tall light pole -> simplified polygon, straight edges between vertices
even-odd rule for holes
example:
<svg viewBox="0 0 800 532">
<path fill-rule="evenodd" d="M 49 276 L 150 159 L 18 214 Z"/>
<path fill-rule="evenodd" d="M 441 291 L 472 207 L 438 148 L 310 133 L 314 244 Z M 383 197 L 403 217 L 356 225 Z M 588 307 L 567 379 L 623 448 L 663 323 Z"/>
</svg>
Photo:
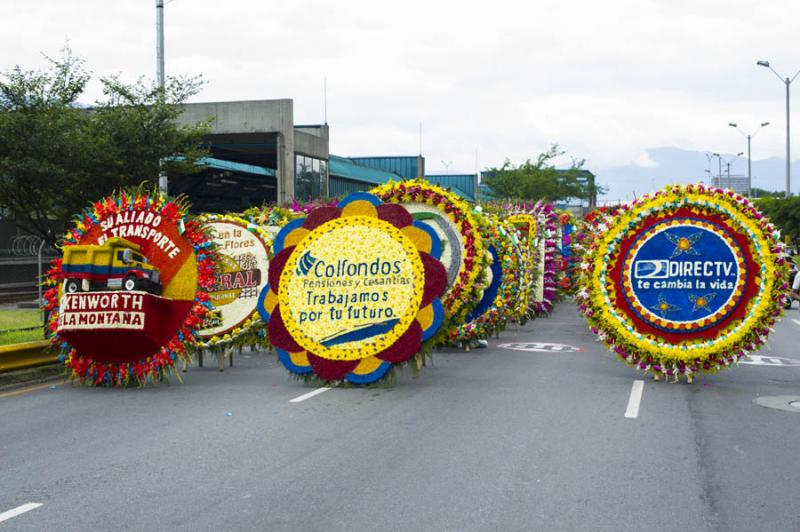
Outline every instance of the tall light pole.
<svg viewBox="0 0 800 532">
<path fill-rule="evenodd" d="M 730 174 L 730 167 L 733 162 L 739 157 L 745 153 L 743 152 L 739 152 L 732 158 L 728 160 L 726 158 L 725 162 L 727 169 L 727 187 L 729 190 L 733 190 Z M 719 158 L 720 162 L 721 162 L 723 158 L 717 154 Z M 721 175 L 720 180 L 721 182 Z"/>
<path fill-rule="evenodd" d="M 165 83 L 164 39 L 164 0 L 155 0 L 156 8 L 156 30 L 157 34 L 156 45 L 157 58 L 156 73 L 156 80 L 159 88 L 163 94 Z M 159 191 L 165 195 L 168 193 L 168 178 L 166 172 L 163 167 L 163 161 L 159 159 L 159 176 L 158 181 Z"/>
<path fill-rule="evenodd" d="M 800 70 L 791 78 L 788 77 L 784 78 L 774 69 L 770 65 L 770 61 L 758 60 L 756 64 L 770 69 L 778 78 L 781 82 L 785 84 L 786 96 L 786 175 L 785 194 L 787 198 L 790 196 L 790 172 L 791 174 L 790 166 L 791 162 L 790 153 L 791 153 L 790 146 L 790 85 L 794 80 L 800 74 Z"/>
<path fill-rule="evenodd" d="M 722 182 L 721 165 L 722 167 L 721 157 L 720 153 L 712 153 L 712 157 L 717 157 L 718 159 L 718 181 L 717 186 L 722 189 Z M 712 179 L 712 183 L 713 185 L 713 181 Z"/>
<path fill-rule="evenodd" d="M 762 128 L 769 125 L 769 122 L 763 122 L 752 134 L 747 134 L 735 123 L 732 122 L 727 125 L 736 129 L 747 139 L 748 172 L 747 195 L 748 199 L 752 193 L 752 184 L 751 161 L 751 140 L 758 132 Z"/>
</svg>

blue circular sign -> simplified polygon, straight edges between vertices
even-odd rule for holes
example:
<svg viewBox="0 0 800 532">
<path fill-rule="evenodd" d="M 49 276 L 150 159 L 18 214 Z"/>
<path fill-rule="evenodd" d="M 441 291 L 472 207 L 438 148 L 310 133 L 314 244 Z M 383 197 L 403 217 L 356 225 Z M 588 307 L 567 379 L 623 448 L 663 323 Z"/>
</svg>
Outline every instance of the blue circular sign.
<svg viewBox="0 0 800 532">
<path fill-rule="evenodd" d="M 745 269 L 740 246 L 725 229 L 705 220 L 685 219 L 668 220 L 654 225 L 638 237 L 628 251 L 622 273 L 625 296 L 637 316 L 654 327 L 672 332 L 693 332 L 710 327 L 730 314 L 741 299 L 745 278 Z"/>
</svg>

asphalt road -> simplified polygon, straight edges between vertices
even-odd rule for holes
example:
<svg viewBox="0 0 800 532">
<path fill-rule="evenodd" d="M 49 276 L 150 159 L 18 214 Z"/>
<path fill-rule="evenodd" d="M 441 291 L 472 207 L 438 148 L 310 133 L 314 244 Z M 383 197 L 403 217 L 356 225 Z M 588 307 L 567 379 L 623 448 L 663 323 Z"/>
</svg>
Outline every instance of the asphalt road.
<svg viewBox="0 0 800 532">
<path fill-rule="evenodd" d="M 439 352 L 416 380 L 408 373 L 391 389 L 331 389 L 299 402 L 289 402 L 313 390 L 291 380 L 270 354 L 238 356 L 235 367 L 219 374 L 212 365 L 185 373 L 185 384 L 131 390 L 95 389 L 58 385 L 0 397 L 0 515 L 32 502 L 42 505 L 0 522 L 0 530 L 331 530 L 417 530 L 800 531 L 800 413 L 758 406 L 756 397 L 800 396 L 800 312 L 791 309 L 756 365 L 744 365 L 685 385 L 645 380 L 637 417 L 626 417 L 634 381 L 643 378 L 601 348 L 569 302 L 559 306 L 552 317 L 507 330 L 485 350 Z M 573 351 L 522 351 L 500 347 L 507 343 L 526 350 L 538 343 L 559 343 L 580 349 Z"/>
</svg>

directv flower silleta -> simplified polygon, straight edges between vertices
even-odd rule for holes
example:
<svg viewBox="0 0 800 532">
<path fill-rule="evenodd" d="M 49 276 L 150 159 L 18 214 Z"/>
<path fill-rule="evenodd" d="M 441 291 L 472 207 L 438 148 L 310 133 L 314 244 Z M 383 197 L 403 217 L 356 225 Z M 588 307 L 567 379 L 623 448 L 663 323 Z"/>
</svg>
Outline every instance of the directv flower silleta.
<svg viewBox="0 0 800 532">
<path fill-rule="evenodd" d="M 781 243 L 771 224 L 744 198 L 729 191 L 697 185 L 671 187 L 636 200 L 607 218 L 604 232 L 597 231 L 581 268 L 585 289 L 578 292 L 577 299 L 593 331 L 626 362 L 655 376 L 686 377 L 690 382 L 694 373 L 710 373 L 731 365 L 763 344 L 770 328 L 781 313 L 787 285 L 788 272 Z"/>
</svg>

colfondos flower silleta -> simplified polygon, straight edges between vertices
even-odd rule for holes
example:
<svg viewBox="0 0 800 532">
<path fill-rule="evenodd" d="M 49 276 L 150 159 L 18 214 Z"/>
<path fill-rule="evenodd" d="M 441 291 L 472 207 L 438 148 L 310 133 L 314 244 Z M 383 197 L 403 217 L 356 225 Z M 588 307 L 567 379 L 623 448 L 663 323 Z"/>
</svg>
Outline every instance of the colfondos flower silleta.
<svg viewBox="0 0 800 532">
<path fill-rule="evenodd" d="M 436 233 L 425 223 L 414 220 L 405 208 L 396 204 L 384 204 L 374 195 L 355 192 L 336 205 L 314 208 L 307 217 L 290 221 L 276 237 L 273 250 L 276 254 L 270 264 L 269 281 L 260 298 L 259 311 L 268 324 L 268 338 L 278 350 L 279 358 L 289 371 L 300 376 L 315 376 L 324 381 L 347 381 L 358 384 L 374 382 L 386 376 L 392 366 L 411 360 L 441 326 L 444 310 L 439 298 L 446 288 L 446 271 L 439 261 L 442 245 Z"/>
</svg>

